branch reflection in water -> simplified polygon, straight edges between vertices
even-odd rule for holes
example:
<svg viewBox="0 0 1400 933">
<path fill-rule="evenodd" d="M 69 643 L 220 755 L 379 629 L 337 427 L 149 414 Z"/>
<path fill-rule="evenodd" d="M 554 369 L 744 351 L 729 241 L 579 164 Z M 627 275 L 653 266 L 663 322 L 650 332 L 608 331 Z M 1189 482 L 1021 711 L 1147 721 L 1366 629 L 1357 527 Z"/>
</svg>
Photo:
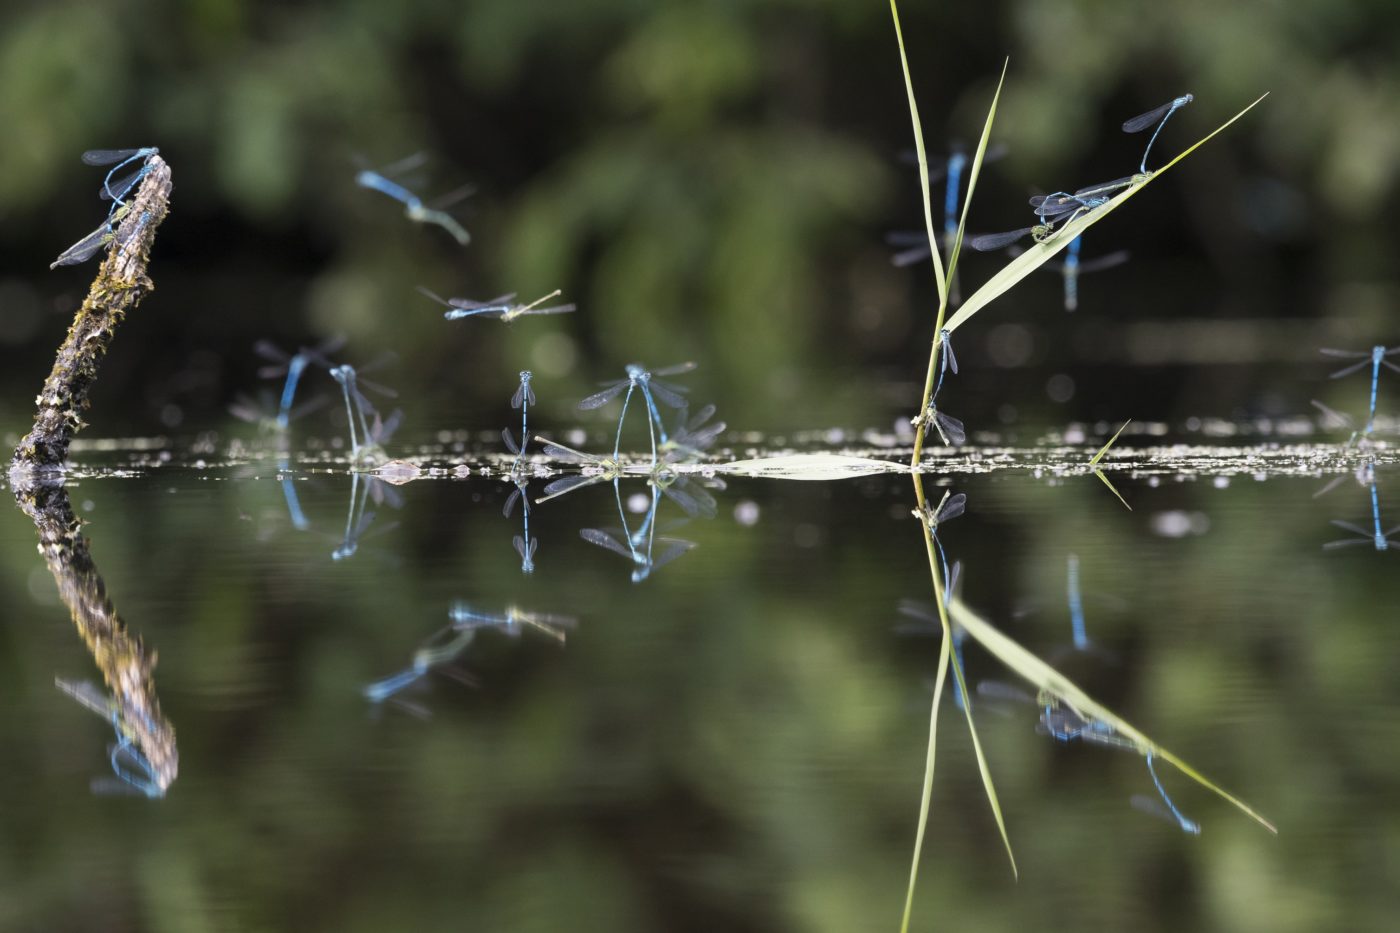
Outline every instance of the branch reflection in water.
<svg viewBox="0 0 1400 933">
<path fill-rule="evenodd" d="M 140 637 L 131 634 L 106 595 L 104 582 L 93 561 L 65 488 L 56 479 L 15 476 L 15 500 L 23 512 L 33 521 L 38 532 L 40 552 L 79 633 L 103 677 L 106 691 L 92 683 L 56 678 L 56 684 L 64 693 L 111 723 L 117 740 L 108 748 L 109 764 L 116 778 L 94 778 L 91 787 L 95 793 L 125 792 L 156 799 L 162 798 L 178 775 L 178 753 L 173 725 L 162 714 L 153 679 L 156 655 L 147 651 Z"/>
</svg>

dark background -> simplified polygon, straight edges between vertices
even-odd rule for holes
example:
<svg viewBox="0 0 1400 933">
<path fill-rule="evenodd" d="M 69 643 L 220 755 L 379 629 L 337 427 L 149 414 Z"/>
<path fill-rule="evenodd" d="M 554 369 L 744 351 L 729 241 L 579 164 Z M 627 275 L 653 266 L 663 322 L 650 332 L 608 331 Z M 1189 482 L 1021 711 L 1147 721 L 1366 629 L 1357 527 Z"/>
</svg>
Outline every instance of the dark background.
<svg viewBox="0 0 1400 933">
<path fill-rule="evenodd" d="M 288 347 L 333 333 L 348 334 L 351 363 L 393 350 L 400 361 L 379 378 L 401 390 L 409 437 L 498 424 L 519 368 L 533 368 L 553 427 L 579 421 L 569 402 L 629 360 L 702 363 L 691 384 L 736 426 L 764 430 L 886 425 L 915 404 L 933 319 L 931 271 L 890 268 L 883 233 L 920 226 L 916 173 L 897 159 L 911 137 L 888 7 L 882 3 L 705 3 L 601 1 L 559 6 L 528 3 L 11 4 L 0 25 L 0 276 L 4 424 L 17 434 L 91 267 L 47 271 L 47 263 L 100 220 L 99 172 L 77 161 L 85 148 L 157 144 L 173 168 L 176 194 L 151 267 L 158 290 L 125 325 L 94 394 L 93 433 L 189 433 L 220 425 L 234 393 L 257 385 L 251 343 L 266 336 Z M 1132 263 L 1085 279 L 1080 313 L 1064 314 L 1054 273 L 1040 272 L 959 334 L 966 371 L 954 407 L 971 426 L 1038 429 L 1076 419 L 1231 417 L 1306 411 L 1326 373 L 1315 347 L 1389 342 L 1396 169 L 1400 149 L 1392 4 L 910 3 L 904 25 L 931 152 L 977 137 L 1003 57 L 1012 61 L 995 134 L 1011 153 L 984 174 L 969 229 L 998 231 L 1028 222 L 1027 193 L 1079 186 L 1132 171 L 1146 139 L 1119 133 L 1121 121 L 1188 90 L 1197 98 L 1162 131 L 1152 158 L 1158 166 L 1267 90 L 1268 101 L 1086 237 L 1085 258 L 1128 247 Z M 439 229 L 408 223 L 397 203 L 353 184 L 356 155 L 380 166 L 420 150 L 431 155 L 425 198 L 471 183 L 477 193 L 456 209 L 475 239 L 462 250 Z M 559 286 L 581 309 L 570 319 L 445 323 L 417 286 L 479 299 L 512 290 L 529 299 Z M 970 255 L 963 268 L 965 293 L 1002 259 Z M 1052 402 L 1044 385 L 1057 372 L 1072 376 L 1073 397 Z M 1328 399 L 1355 412 L 1365 386 Z"/>
</svg>

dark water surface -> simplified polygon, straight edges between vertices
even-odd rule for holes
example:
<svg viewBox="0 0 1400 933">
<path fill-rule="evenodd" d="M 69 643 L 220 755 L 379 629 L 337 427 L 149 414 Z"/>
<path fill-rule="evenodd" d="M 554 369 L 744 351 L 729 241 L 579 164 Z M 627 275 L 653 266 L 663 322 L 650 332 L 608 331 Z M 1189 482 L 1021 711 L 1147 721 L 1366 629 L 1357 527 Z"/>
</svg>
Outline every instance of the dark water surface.
<svg viewBox="0 0 1400 933">
<path fill-rule="evenodd" d="M 102 682 L 36 549 L 35 527 L 17 508 L 0 527 L 5 606 L 3 886 L 3 929 L 664 930 L 897 930 L 918 811 L 937 639 L 897 636 L 899 600 L 932 598 L 909 478 L 889 476 L 821 483 L 730 479 L 712 520 L 692 520 L 663 498 L 656 534 L 696 545 L 635 584 L 633 562 L 579 536 L 619 522 L 611 485 L 586 488 L 531 510 L 535 571 L 525 575 L 512 545 L 522 514 L 500 515 L 510 484 L 487 478 L 422 480 L 384 493 L 353 555 L 341 559 L 352 480 L 343 473 L 295 473 L 306 530 L 296 528 L 274 469 L 172 467 L 71 481 L 68 489 L 110 600 L 158 661 L 153 685 L 178 741 L 178 774 L 161 796 L 93 794 L 93 779 L 108 777 L 113 728 L 55 687 L 55 679 Z M 1371 490 L 1352 475 L 1316 499 L 1326 477 L 1114 477 L 1130 513 L 1091 475 L 1050 481 L 1016 470 L 955 479 L 970 508 L 941 532 L 969 605 L 1279 826 L 1276 837 L 1168 766 L 1159 771 L 1177 806 L 1203 829 L 1196 837 L 1128 806 L 1154 789 L 1140 757 L 1036 734 L 1036 709 L 1000 711 L 973 699 L 1021 873 L 1014 881 L 982 791 L 962 715 L 944 704 L 932 814 L 915 910 L 916 930 L 1390 929 L 1400 908 L 1400 687 L 1396 679 L 1397 556 L 1369 542 L 1325 551 L 1322 544 L 1349 536 L 1332 519 L 1373 527 Z M 375 704 L 364 689 L 410 666 L 421 645 L 445 643 L 453 605 L 572 617 L 573 628 L 484 627 L 415 686 Z M 1092 654 L 1072 651 L 1065 568 L 1078 556 Z M 1376 470 L 1382 526 L 1400 525 L 1400 473 Z M 1015 678 L 969 642 L 969 679 Z M 646 481 L 628 480 L 621 495 L 649 505 Z"/>
</svg>

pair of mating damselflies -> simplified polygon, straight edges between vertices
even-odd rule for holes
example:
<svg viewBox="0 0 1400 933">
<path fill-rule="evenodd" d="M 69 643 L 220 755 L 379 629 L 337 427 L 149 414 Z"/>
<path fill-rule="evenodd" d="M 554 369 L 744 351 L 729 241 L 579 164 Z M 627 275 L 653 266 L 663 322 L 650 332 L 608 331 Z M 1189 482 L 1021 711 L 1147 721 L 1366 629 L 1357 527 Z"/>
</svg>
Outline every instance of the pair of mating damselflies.
<svg viewBox="0 0 1400 933">
<path fill-rule="evenodd" d="M 1084 716 L 1044 689 L 1034 698 L 1027 692 L 1011 685 L 995 681 L 981 681 L 978 685 L 978 696 L 996 701 L 1012 700 L 1016 702 L 1035 705 L 1040 711 L 1036 731 L 1062 743 L 1080 741 L 1116 750 L 1133 751 L 1142 755 L 1159 799 L 1143 795 L 1133 795 L 1129 801 L 1134 808 L 1176 824 L 1182 831 L 1193 835 L 1201 832 L 1199 824 L 1186 817 L 1170 798 L 1155 769 L 1155 752 L 1122 735 L 1111 725 L 1096 718 Z"/>
<path fill-rule="evenodd" d="M 549 306 L 541 306 L 547 301 L 560 295 L 562 291 L 558 289 L 527 304 L 516 302 L 514 292 L 483 301 L 461 298 L 444 298 L 420 285 L 417 291 L 450 309 L 443 314 L 445 320 L 458 320 L 477 317 L 486 318 L 496 318 L 508 323 L 522 316 L 551 315 L 575 312 L 577 306 L 572 303 Z"/>
<path fill-rule="evenodd" d="M 620 494 L 620 480 L 615 477 L 613 482 L 621 528 L 585 528 L 580 530 L 580 538 L 628 559 L 632 565 L 632 583 L 641 583 L 657 570 L 698 546 L 695 542 L 668 536 L 657 537 L 657 513 L 663 493 L 677 502 L 690 514 L 714 517 L 714 499 L 704 492 L 703 498 L 696 498 L 674 485 L 690 486 L 690 478 L 670 477 L 665 485 L 654 476 L 652 480 L 648 506 L 642 521 L 634 531 L 629 525 Z"/>
<path fill-rule="evenodd" d="M 1103 206 L 1120 191 L 1140 182 L 1149 174 L 1146 162 L 1156 138 L 1171 115 L 1194 100 L 1192 94 L 1185 94 L 1124 122 L 1121 129 L 1128 133 L 1138 133 L 1150 128 L 1155 128 L 1144 151 L 1138 174 L 1113 181 L 1082 188 L 1072 193 L 1061 192 L 1035 197 L 1030 200 L 1041 223 L 1005 233 L 982 235 L 971 239 L 970 246 L 980 252 L 1001 249 L 1030 234 L 1037 242 L 1046 242 L 1054 235 L 1057 224 L 1066 225 L 1083 214 Z"/>
<path fill-rule="evenodd" d="M 357 553 L 360 543 L 376 516 L 376 512 L 366 509 L 371 498 L 378 504 L 386 503 L 395 508 L 402 508 L 403 501 L 399 494 L 383 480 L 375 476 L 362 474 L 358 471 L 351 471 L 352 482 L 344 532 L 337 547 L 332 551 L 332 559 L 336 561 L 346 560 Z M 383 534 L 398 526 L 396 522 L 377 529 L 376 534 Z"/>
<path fill-rule="evenodd" d="M 642 363 L 630 363 L 625 368 L 625 378 L 604 383 L 604 388 L 579 402 L 578 407 L 583 410 L 598 409 L 626 391 L 619 419 L 613 458 L 615 463 L 620 461 L 620 440 L 627 410 L 634 391 L 640 391 L 645 401 L 651 445 L 651 459 L 654 466 L 657 462 L 657 432 L 664 447 L 670 440 L 656 404 L 658 400 L 669 407 L 680 410 L 688 408 L 687 388 L 655 377 L 678 375 L 692 371 L 697 367 L 692 361 L 648 371 Z"/>
<path fill-rule="evenodd" d="M 1135 184 L 1141 176 L 1130 176 L 1089 186 L 1071 192 L 1059 192 L 1031 197 L 1030 202 L 1040 223 L 1006 232 L 974 236 L 969 241 L 970 248 L 979 251 L 993 251 L 1007 248 L 1029 234 L 1038 244 L 1049 241 L 1060 228 L 1067 225 L 1075 219 L 1108 203 L 1116 192 Z"/>
<path fill-rule="evenodd" d="M 465 186 L 439 199 L 429 206 L 417 195 L 392 177 L 420 167 L 426 160 L 426 154 L 418 153 L 379 170 L 362 169 L 356 176 L 356 184 L 364 188 L 377 191 L 403 204 L 406 215 L 412 222 L 437 225 L 449 233 L 460 245 L 465 246 L 470 242 L 470 235 L 457 220 L 443 209 L 472 192 L 471 186 Z"/>
<path fill-rule="evenodd" d="M 130 206 L 122 199 L 149 171 L 150 160 L 159 152 L 156 148 L 115 150 L 89 150 L 80 157 L 85 164 L 96 166 L 111 165 L 98 192 L 101 198 L 112 202 L 107 218 L 92 232 L 68 248 L 51 264 L 51 268 L 85 262 L 101 250 L 114 244 L 117 239 L 116 225 L 126 217 Z M 142 164 L 126 176 L 114 180 L 114 175 L 124 167 L 139 160 Z M 149 218 L 144 214 L 130 235 L 140 232 Z"/>
<path fill-rule="evenodd" d="M 402 412 L 396 409 L 387 420 L 382 419 L 375 407 L 361 390 L 362 386 L 390 398 L 396 397 L 397 393 L 388 387 L 364 378 L 349 364 L 341 364 L 330 369 L 330 374 L 342 387 L 346 408 L 351 444 L 350 458 L 352 466 L 371 464 L 384 458 L 382 446 L 396 430 L 402 418 Z"/>
</svg>

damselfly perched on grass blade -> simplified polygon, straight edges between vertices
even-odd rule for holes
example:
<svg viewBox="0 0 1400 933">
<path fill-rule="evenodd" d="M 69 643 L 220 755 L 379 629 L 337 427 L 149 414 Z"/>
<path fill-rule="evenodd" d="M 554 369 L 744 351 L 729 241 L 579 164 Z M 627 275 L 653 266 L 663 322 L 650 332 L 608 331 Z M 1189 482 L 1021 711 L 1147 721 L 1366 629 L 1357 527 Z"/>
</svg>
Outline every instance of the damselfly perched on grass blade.
<svg viewBox="0 0 1400 933">
<path fill-rule="evenodd" d="M 1188 93 L 1172 100 L 1156 108 L 1124 122 L 1121 129 L 1127 133 L 1137 133 L 1155 125 L 1155 129 L 1144 152 L 1140 166 L 1140 173 L 1147 173 L 1146 161 L 1151 148 L 1162 128 L 1173 113 L 1193 101 L 1193 95 Z"/>
</svg>

